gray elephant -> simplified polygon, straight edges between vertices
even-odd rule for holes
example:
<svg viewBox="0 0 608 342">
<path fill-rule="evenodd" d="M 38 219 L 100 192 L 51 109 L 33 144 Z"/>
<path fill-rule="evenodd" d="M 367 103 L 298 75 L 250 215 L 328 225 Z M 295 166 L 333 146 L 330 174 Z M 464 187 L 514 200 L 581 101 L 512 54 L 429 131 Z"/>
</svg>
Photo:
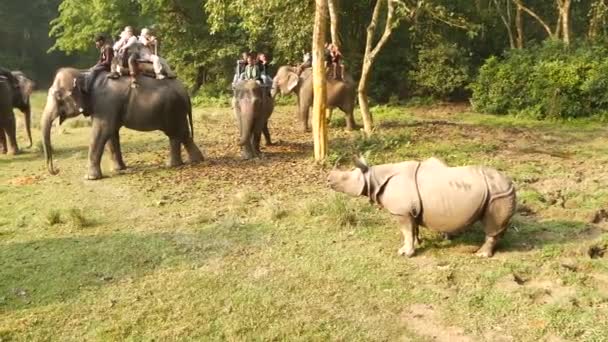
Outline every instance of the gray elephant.
<svg viewBox="0 0 608 342">
<path fill-rule="evenodd" d="M 242 155 L 245 160 L 260 156 L 260 141 L 263 132 L 267 146 L 272 144 L 268 126 L 268 121 L 274 109 L 274 100 L 268 93 L 267 88 L 262 86 L 254 80 L 244 80 L 237 83 L 234 88 L 234 95 L 232 100 L 232 104 L 236 121 L 240 136 L 239 141 L 242 151 Z"/>
<path fill-rule="evenodd" d="M 19 151 L 16 138 L 16 126 L 15 115 L 13 110 L 14 96 L 14 89 L 11 83 L 6 78 L 0 77 L 0 153 L 13 155 L 18 153 Z"/>
<path fill-rule="evenodd" d="M 14 107 L 20 110 L 24 115 L 25 123 L 25 127 L 29 142 L 29 146 L 30 148 L 33 144 L 31 132 L 31 115 L 32 117 L 30 98 L 33 91 L 35 87 L 35 83 L 30 79 L 21 71 L 12 71 L 13 76 L 18 80 L 21 93 L 20 99 L 14 103 Z"/>
<path fill-rule="evenodd" d="M 282 95 L 286 95 L 292 92 L 296 94 L 298 100 L 299 114 L 299 118 L 302 125 L 302 130 L 306 131 L 310 130 L 308 122 L 310 108 L 313 104 L 313 89 L 312 68 L 305 69 L 299 77 L 296 68 L 289 66 L 281 66 L 273 80 L 272 97 L 276 96 L 278 89 Z M 328 78 L 327 83 L 327 105 L 329 109 L 338 108 L 346 114 L 346 125 L 348 130 L 352 130 L 356 128 L 356 124 L 354 118 L 354 113 L 356 94 L 356 85 L 353 79 L 349 74 L 345 73 L 342 81 Z"/>
<path fill-rule="evenodd" d="M 415 242 L 420 242 L 418 231 L 419 225 L 448 234 L 460 232 L 478 220 L 483 223 L 486 236 L 485 242 L 476 254 L 481 257 L 491 257 L 499 238 L 506 229 L 515 209 L 516 201 L 515 189 L 510 179 L 494 169 L 488 167 L 476 166 L 450 167 L 436 158 L 431 158 L 424 161 L 407 161 L 399 163 L 368 166 L 363 159 L 356 162 L 357 168 L 351 171 L 331 171 L 328 177 L 329 186 L 334 190 L 354 196 L 367 196 L 371 201 L 385 208 L 399 219 L 404 239 L 404 245 L 399 251 L 400 255 L 412 256 L 415 252 Z"/>
<path fill-rule="evenodd" d="M 24 114 L 26 131 L 29 141 L 29 147 L 33 145 L 31 134 L 31 110 L 30 97 L 34 87 L 34 82 L 29 79 L 20 71 L 13 71 L 11 74 L 19 85 L 20 94 L 15 94 L 13 89 L 13 99 L 12 104 L 13 108 L 17 108 Z M 10 133 L 4 129 L 2 124 L 0 127 L 0 153 L 7 153 L 7 142 L 6 137 Z"/>
<path fill-rule="evenodd" d="M 175 79 L 158 80 L 144 76 L 139 76 L 137 88 L 131 88 L 130 78 L 109 79 L 106 72 L 102 72 L 94 80 L 89 92 L 83 94 L 83 73 L 74 68 L 62 68 L 56 73 L 53 84 L 49 90 L 41 121 L 44 149 L 47 167 L 51 174 L 57 173 L 53 166 L 51 140 L 50 136 L 52 123 L 59 116 L 60 124 L 65 120 L 82 114 L 90 115 L 92 124 L 92 134 L 88 157 L 88 171 L 85 178 L 91 180 L 102 178 L 100 164 L 105 144 L 111 153 L 115 170 L 121 170 L 126 168 L 122 158 L 119 131 L 122 126 L 139 131 L 151 131 L 160 130 L 168 136 L 170 141 L 170 149 L 169 166 L 177 166 L 182 164 L 181 145 L 185 147 L 191 162 L 203 161 L 203 155 L 193 141 L 192 109 L 189 95 L 179 80 Z M 87 108 L 87 114 L 83 108 Z"/>
</svg>

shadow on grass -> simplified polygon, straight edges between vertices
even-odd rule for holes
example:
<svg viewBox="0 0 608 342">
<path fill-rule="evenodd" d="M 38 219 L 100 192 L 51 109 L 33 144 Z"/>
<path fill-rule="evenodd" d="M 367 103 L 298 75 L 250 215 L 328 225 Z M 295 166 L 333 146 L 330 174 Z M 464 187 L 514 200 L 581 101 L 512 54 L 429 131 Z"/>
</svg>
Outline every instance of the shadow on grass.
<svg viewBox="0 0 608 342">
<path fill-rule="evenodd" d="M 185 264 L 192 264 L 199 266 L 211 257 L 220 257 L 253 249 L 259 244 L 264 233 L 259 225 L 242 224 L 232 219 L 224 219 L 191 234 L 178 233 L 142 234 L 115 234 L 103 236 L 90 236 L 66 238 L 46 239 L 22 243 L 0 244 L 0 259 L 3 265 L 0 269 L 0 313 L 69 301 L 78 296 L 81 291 L 93 291 L 107 285 L 130 279 L 143 277 L 152 273 L 157 269 L 170 268 Z"/>
<path fill-rule="evenodd" d="M 585 241 L 591 241 L 596 239 L 606 233 L 598 227 L 578 221 L 552 220 L 537 221 L 533 219 L 517 217 L 510 226 L 500 240 L 496 248 L 496 253 L 514 251 L 524 252 L 535 250 L 541 250 L 555 246 Z M 485 237 L 481 224 L 477 223 L 467 230 L 453 237 L 450 241 L 446 241 L 439 237 L 431 240 L 425 240 L 423 244 L 418 250 L 422 253 L 426 250 L 437 248 L 453 248 L 460 245 L 481 247 L 484 241 Z"/>
</svg>

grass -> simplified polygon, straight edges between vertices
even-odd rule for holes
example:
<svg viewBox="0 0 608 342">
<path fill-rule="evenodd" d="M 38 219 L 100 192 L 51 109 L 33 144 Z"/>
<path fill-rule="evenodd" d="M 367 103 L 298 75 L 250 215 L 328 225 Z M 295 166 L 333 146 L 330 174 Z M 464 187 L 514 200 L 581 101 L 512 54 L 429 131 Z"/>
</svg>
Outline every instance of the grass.
<svg viewBox="0 0 608 342">
<path fill-rule="evenodd" d="M 53 129 L 56 165 L 62 171 L 56 176 L 47 175 L 38 145 L 16 157 L 0 157 L 0 340 L 390 340 L 433 340 L 433 333 L 453 327 L 472 340 L 500 340 L 533 341 L 556 337 L 580 341 L 602 341 L 608 334 L 608 264 L 605 257 L 590 258 L 589 250 L 607 245 L 606 221 L 592 226 L 589 217 L 608 206 L 605 160 L 606 128 L 595 122 L 541 122 L 471 113 L 462 107 L 374 107 L 377 133 L 370 138 L 344 131 L 343 115 L 336 110 L 332 119 L 329 166 L 352 168 L 351 156 L 363 153 L 372 164 L 438 156 L 452 164 L 482 163 L 496 167 L 513 178 L 518 188 L 518 202 L 532 211 L 518 213 L 492 259 L 481 260 L 470 254 L 484 241 L 479 226 L 447 242 L 434 232 L 422 229 L 423 244 L 411 260 L 396 255 L 402 239 L 393 217 L 364 200 L 330 192 L 324 185 L 327 169 L 311 161 L 310 135 L 298 132 L 294 106 L 279 106 L 272 117 L 270 129 L 277 146 L 263 148 L 267 157 L 258 161 L 241 161 L 234 140 L 236 133 L 229 107 L 203 107 L 195 111 L 195 138 L 208 159 L 199 165 L 170 169 L 163 167 L 169 144 L 162 134 L 121 130 L 124 158 L 130 170 L 120 174 L 111 172 L 109 156 L 104 155 L 102 166 L 106 179 L 94 182 L 83 181 L 90 128 L 79 124 Z M 433 315 L 419 316 L 409 313 L 418 305 L 431 305 Z M 45 95 L 35 94 L 35 114 L 39 116 Z M 19 126 L 19 141 L 24 143 L 24 130 Z"/>
</svg>

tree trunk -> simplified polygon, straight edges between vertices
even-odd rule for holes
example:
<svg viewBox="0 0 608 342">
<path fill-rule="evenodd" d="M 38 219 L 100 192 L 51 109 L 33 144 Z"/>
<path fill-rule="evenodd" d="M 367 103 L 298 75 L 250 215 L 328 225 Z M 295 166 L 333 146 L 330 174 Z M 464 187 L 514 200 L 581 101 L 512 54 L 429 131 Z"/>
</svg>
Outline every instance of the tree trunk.
<svg viewBox="0 0 608 342">
<path fill-rule="evenodd" d="M 339 0 L 328 0 L 329 13 L 330 17 L 330 23 L 331 39 L 333 44 L 337 46 L 340 51 L 342 47 L 341 42 L 339 35 Z"/>
<path fill-rule="evenodd" d="M 549 38 L 554 38 L 555 34 L 554 33 L 546 22 L 532 10 L 524 5 L 522 1 L 523 0 L 512 0 L 516 5 L 518 9 L 518 10 L 522 10 L 525 12 L 537 21 L 545 30 L 546 31 Z"/>
<path fill-rule="evenodd" d="M 523 49 L 524 45 L 524 36 L 523 11 L 521 7 L 517 3 L 516 8 L 516 29 L 517 33 L 516 46 L 519 49 Z"/>
<path fill-rule="evenodd" d="M 312 47 L 313 45 L 313 94 L 314 98 L 313 107 L 313 128 L 314 156 L 316 161 L 324 160 L 327 155 L 327 143 L 328 137 L 326 115 L 326 103 L 327 99 L 326 80 L 326 72 L 324 64 L 324 46 L 326 33 L 327 19 L 326 14 L 328 10 L 327 0 L 316 0 L 316 7 Z"/>
<path fill-rule="evenodd" d="M 500 17 L 507 31 L 510 47 L 512 49 L 516 48 L 515 39 L 512 30 L 512 26 L 509 7 L 510 2 L 508 0 L 506 3 L 506 16 L 503 14 L 502 9 L 498 1 L 499 0 L 493 0 L 493 2 Z"/>
<path fill-rule="evenodd" d="M 367 35 L 366 44 L 361 76 L 358 87 L 358 98 L 364 124 L 364 130 L 367 136 L 371 135 L 373 127 L 373 120 L 372 115 L 369 109 L 367 90 L 369 79 L 369 74 L 378 53 L 388 40 L 393 30 L 394 16 L 394 0 L 377 0 L 371 20 L 367 30 Z M 387 15 L 385 23 L 384 33 L 374 48 L 372 47 L 379 15 L 384 3 L 387 3 Z"/>
<path fill-rule="evenodd" d="M 571 0 L 558 0 L 558 4 L 560 16 L 560 20 L 562 25 L 561 27 L 563 42 L 567 45 L 571 44 L 570 43 L 570 15 Z"/>
</svg>

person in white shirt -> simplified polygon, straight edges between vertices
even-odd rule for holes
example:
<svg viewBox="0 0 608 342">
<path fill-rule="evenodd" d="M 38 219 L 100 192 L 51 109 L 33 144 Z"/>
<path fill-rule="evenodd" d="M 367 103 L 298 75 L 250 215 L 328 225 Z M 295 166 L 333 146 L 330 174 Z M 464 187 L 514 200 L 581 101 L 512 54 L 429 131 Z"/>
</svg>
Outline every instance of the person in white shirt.
<svg viewBox="0 0 608 342">
<path fill-rule="evenodd" d="M 156 54 L 157 48 L 157 41 L 156 37 L 152 36 L 148 28 L 143 28 L 139 37 L 139 41 L 143 46 L 140 50 L 140 59 L 149 61 L 153 63 L 154 70 L 157 79 L 164 79 L 165 75 L 162 73 L 164 70 L 167 75 L 173 74 L 167 62 Z"/>
</svg>

